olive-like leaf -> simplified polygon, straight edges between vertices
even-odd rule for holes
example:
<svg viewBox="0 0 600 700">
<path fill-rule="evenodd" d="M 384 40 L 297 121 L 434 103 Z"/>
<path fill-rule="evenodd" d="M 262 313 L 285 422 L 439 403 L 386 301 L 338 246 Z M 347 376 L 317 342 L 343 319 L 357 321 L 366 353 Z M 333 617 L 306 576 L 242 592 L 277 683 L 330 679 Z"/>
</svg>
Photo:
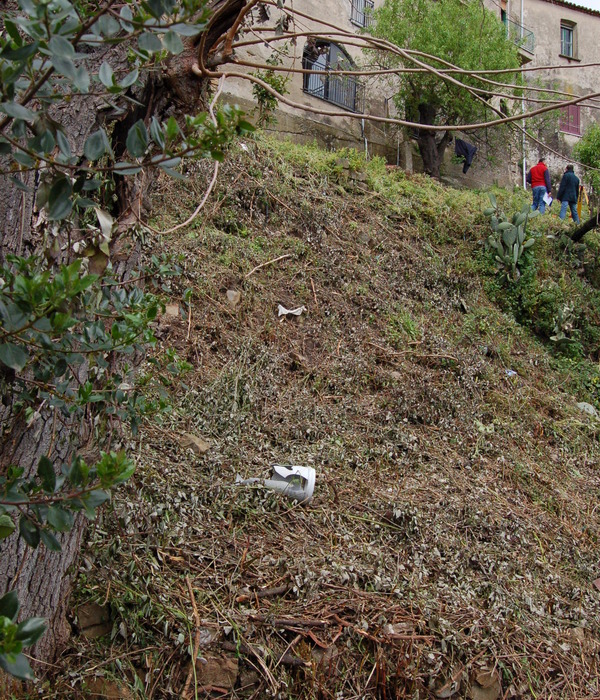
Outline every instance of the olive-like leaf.
<svg viewBox="0 0 600 700">
<path fill-rule="evenodd" d="M 47 493 L 54 493 L 56 485 L 56 475 L 51 461 L 45 454 L 39 460 L 37 473 L 42 483 L 43 490 Z"/>
<path fill-rule="evenodd" d="M 21 346 L 14 343 L 5 343 L 0 346 L 0 361 L 8 367 L 16 371 L 22 371 L 30 358 L 26 350 Z"/>
<path fill-rule="evenodd" d="M 9 537 L 13 533 L 16 528 L 15 524 L 11 517 L 8 514 L 4 513 L 0 515 L 0 540 Z"/>
<path fill-rule="evenodd" d="M 158 37 L 154 34 L 150 32 L 145 32 L 138 37 L 138 42 L 139 49 L 149 53 L 154 53 L 162 50 L 162 43 Z"/>
<path fill-rule="evenodd" d="M 34 617 L 35 618 L 30 618 L 22 622 L 17 626 L 17 630 L 15 634 L 15 638 L 22 642 L 24 646 L 32 646 L 42 636 L 46 629 L 46 622 L 44 618 Z"/>
<path fill-rule="evenodd" d="M 98 74 L 98 76 L 103 85 L 107 87 L 113 86 L 114 82 L 114 73 L 112 67 L 105 60 L 100 67 Z"/>
<path fill-rule="evenodd" d="M 35 112 L 17 103 L 11 102 L 0 103 L 0 111 L 13 118 L 28 121 L 33 121 L 36 116 Z"/>
<path fill-rule="evenodd" d="M 47 515 L 47 522 L 53 529 L 59 532 L 66 532 L 72 529 L 74 520 L 73 515 L 71 512 L 57 505 L 53 505 L 48 508 Z"/>
<path fill-rule="evenodd" d="M 144 155 L 148 146 L 148 133 L 144 122 L 140 119 L 129 129 L 126 141 L 127 149 L 132 156 L 138 158 Z"/>
<path fill-rule="evenodd" d="M 100 158 L 106 151 L 106 145 L 105 136 L 103 130 L 99 129 L 91 134 L 87 139 L 84 146 L 84 154 L 89 161 L 94 161 Z"/>
<path fill-rule="evenodd" d="M 44 544 L 49 551 L 59 552 L 63 550 L 60 543 L 55 536 L 50 532 L 45 530 L 41 530 L 40 533 L 42 543 Z"/>
<path fill-rule="evenodd" d="M 52 55 L 70 59 L 74 57 L 75 53 L 74 47 L 67 39 L 60 35 L 57 34 L 52 36 L 52 37 L 48 43 L 48 47 Z"/>
<path fill-rule="evenodd" d="M 61 177 L 56 180 L 49 191 L 47 207 L 48 215 L 49 220 L 61 220 L 66 218 L 71 212 L 73 204 L 71 200 L 72 190 L 71 182 L 66 177 Z"/>
<path fill-rule="evenodd" d="M 9 674 L 17 678 L 24 680 L 34 680 L 34 675 L 28 660 L 21 652 L 13 658 L 5 654 L 0 654 L 0 667 Z"/>
<path fill-rule="evenodd" d="M 15 590 L 10 591 L 0 598 L 0 616 L 6 617 L 11 620 L 15 619 L 19 610 L 20 606 L 17 593 Z"/>
<path fill-rule="evenodd" d="M 35 549 L 39 545 L 40 539 L 40 529 L 23 515 L 19 519 L 19 532 L 25 542 L 31 547 Z"/>
<path fill-rule="evenodd" d="M 175 31 L 169 31 L 164 34 L 163 38 L 163 42 L 165 46 L 171 53 L 176 55 L 180 53 L 184 50 L 184 46 L 179 36 Z"/>
</svg>

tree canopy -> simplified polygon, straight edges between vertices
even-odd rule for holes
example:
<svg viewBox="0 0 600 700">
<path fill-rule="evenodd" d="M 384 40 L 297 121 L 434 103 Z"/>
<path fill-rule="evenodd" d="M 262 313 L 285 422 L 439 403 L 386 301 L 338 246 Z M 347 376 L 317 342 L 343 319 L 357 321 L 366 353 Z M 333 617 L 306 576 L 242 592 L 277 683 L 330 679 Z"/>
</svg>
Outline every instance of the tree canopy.
<svg viewBox="0 0 600 700">
<path fill-rule="evenodd" d="M 372 33 L 400 47 L 423 53 L 422 62 L 435 68 L 444 68 L 445 60 L 467 71 L 476 71 L 518 68 L 519 60 L 517 46 L 507 39 L 505 26 L 493 14 L 477 1 L 450 0 L 385 0 L 383 6 L 376 11 Z M 409 120 L 424 124 L 445 125 L 468 124 L 481 118 L 483 113 L 489 109 L 485 99 L 490 99 L 489 86 L 483 86 L 477 76 L 462 75 L 460 86 L 447 77 L 441 80 L 437 74 L 418 72 L 398 73 L 394 100 L 398 109 Z M 442 153 L 450 140 L 449 134 L 436 142 L 433 132 L 421 132 L 418 140 L 426 171 L 438 176 Z M 402 59 L 388 54 L 385 58 L 386 67 L 393 65 L 404 66 Z M 508 74 L 495 77 L 499 81 L 508 81 L 514 76 Z M 470 96 L 465 92 L 464 85 L 473 89 Z"/>
<path fill-rule="evenodd" d="M 579 141 L 574 147 L 573 152 L 574 157 L 589 168 L 586 172 L 585 178 L 592 187 L 596 193 L 600 191 L 600 124 L 594 123 L 588 127 Z"/>
</svg>

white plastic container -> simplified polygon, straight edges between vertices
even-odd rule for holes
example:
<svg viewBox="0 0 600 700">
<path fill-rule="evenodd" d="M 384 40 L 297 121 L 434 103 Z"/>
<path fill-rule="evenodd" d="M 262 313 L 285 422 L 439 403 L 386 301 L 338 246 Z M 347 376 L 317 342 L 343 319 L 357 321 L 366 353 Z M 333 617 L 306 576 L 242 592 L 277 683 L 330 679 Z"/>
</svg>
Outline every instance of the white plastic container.
<svg viewBox="0 0 600 700">
<path fill-rule="evenodd" d="M 266 487 L 279 491 L 291 499 L 303 503 L 309 503 L 313 495 L 316 477 L 315 470 L 311 467 L 285 465 L 273 465 L 273 476 L 264 482 Z"/>
<path fill-rule="evenodd" d="M 266 488 L 280 492 L 292 500 L 305 504 L 309 503 L 313 495 L 316 477 L 315 470 L 311 467 L 291 465 L 274 465 L 272 468 L 272 476 L 268 479 L 251 478 L 246 480 L 242 480 L 238 477 L 237 482 L 242 484 L 263 483 Z"/>
</svg>

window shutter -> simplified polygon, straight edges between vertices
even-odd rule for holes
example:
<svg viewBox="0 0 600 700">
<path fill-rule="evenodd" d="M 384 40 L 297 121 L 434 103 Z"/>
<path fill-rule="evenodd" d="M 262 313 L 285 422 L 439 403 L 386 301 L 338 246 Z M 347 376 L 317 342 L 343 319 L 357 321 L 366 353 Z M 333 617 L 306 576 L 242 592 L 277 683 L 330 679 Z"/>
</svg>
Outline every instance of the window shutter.
<svg viewBox="0 0 600 700">
<path fill-rule="evenodd" d="M 581 135 L 580 112 L 580 105 L 569 105 L 561 110 L 559 128 L 563 132 L 575 135 Z"/>
<path fill-rule="evenodd" d="M 573 124 L 572 122 L 573 132 L 571 132 L 578 135 L 581 133 L 580 126 L 580 105 L 572 105 L 573 113 Z"/>
</svg>

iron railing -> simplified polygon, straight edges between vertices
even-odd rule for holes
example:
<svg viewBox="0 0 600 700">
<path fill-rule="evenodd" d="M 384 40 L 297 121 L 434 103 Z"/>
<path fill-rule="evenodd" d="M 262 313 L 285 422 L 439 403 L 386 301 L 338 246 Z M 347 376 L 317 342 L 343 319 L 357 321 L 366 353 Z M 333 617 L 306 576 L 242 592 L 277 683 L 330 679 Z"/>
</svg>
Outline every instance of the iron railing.
<svg viewBox="0 0 600 700">
<path fill-rule="evenodd" d="M 507 31 L 507 37 L 520 48 L 533 55 L 535 48 L 535 36 L 533 32 L 525 28 L 524 26 L 513 20 L 506 18 L 504 20 Z"/>
<path fill-rule="evenodd" d="M 374 6 L 373 0 L 351 0 L 351 14 L 350 18 L 351 22 L 361 27 L 369 27 L 372 23 L 372 13 Z"/>
<path fill-rule="evenodd" d="M 304 90 L 306 93 L 319 98 L 343 108 L 355 112 L 364 112 L 364 86 L 353 76 L 329 75 L 319 76 L 317 73 L 310 76 L 310 80 L 305 80 Z"/>
</svg>

